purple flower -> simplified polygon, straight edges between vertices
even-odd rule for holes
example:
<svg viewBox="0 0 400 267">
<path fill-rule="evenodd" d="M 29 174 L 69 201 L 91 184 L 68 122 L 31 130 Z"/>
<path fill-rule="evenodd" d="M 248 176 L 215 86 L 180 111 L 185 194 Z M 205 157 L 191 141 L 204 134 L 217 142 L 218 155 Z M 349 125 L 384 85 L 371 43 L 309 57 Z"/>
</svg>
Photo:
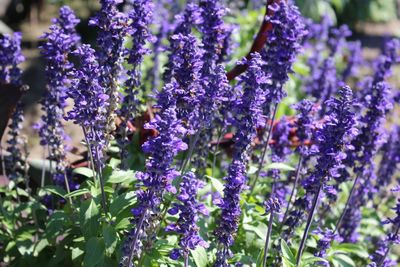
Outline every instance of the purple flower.
<svg viewBox="0 0 400 267">
<path fill-rule="evenodd" d="M 99 81 L 101 86 L 106 89 L 106 92 L 109 97 L 109 104 L 107 108 L 107 123 L 105 129 L 105 141 L 107 144 L 110 138 L 108 134 L 115 129 L 115 113 L 118 107 L 119 96 L 117 90 L 116 80 L 119 78 L 121 66 L 121 59 L 124 49 L 124 42 L 127 32 L 130 28 L 128 26 L 128 16 L 117 10 L 117 5 L 123 2 L 122 0 L 100 0 L 101 8 L 94 17 L 90 19 L 89 24 L 98 27 L 97 46 L 98 48 L 96 54 L 97 60 L 99 64 L 99 69 L 101 74 Z"/>
<path fill-rule="evenodd" d="M 66 155 L 64 141 L 67 137 L 63 126 L 64 109 L 67 105 L 66 100 L 71 81 L 70 77 L 73 66 L 68 57 L 80 39 L 75 30 L 75 26 L 79 23 L 79 19 L 76 18 L 72 10 L 67 6 L 63 6 L 59 12 L 59 18 L 52 19 L 53 25 L 50 26 L 50 31 L 41 36 L 44 40 L 43 44 L 40 46 L 41 52 L 46 61 L 46 69 L 47 89 L 41 102 L 44 113 L 41 118 L 41 121 L 37 124 L 40 138 L 40 145 L 48 147 L 50 160 L 56 161 L 56 172 L 53 176 L 54 183 L 61 186 L 64 185 L 65 165 L 65 159 Z"/>
<path fill-rule="evenodd" d="M 361 127 L 359 135 L 351 142 L 355 150 L 347 152 L 347 157 L 344 164 L 353 168 L 356 175 L 354 195 L 350 197 L 351 204 L 343 216 L 343 223 L 339 231 L 340 235 L 346 242 L 350 241 L 354 242 L 357 235 L 355 233 L 361 218 L 359 215 L 359 210 L 368 197 L 372 197 L 375 190 L 372 183 L 375 178 L 374 166 L 373 158 L 382 142 L 382 128 L 384 124 L 386 113 L 390 110 L 392 105 L 388 99 L 390 90 L 385 82 L 381 82 L 375 85 L 366 97 L 366 113 L 360 118 Z M 340 180 L 346 179 L 348 175 L 345 171 Z"/>
<path fill-rule="evenodd" d="M 16 106 L 11 118 L 9 126 L 8 137 L 6 141 L 7 145 L 8 145 L 6 151 L 10 154 L 5 157 L 5 165 L 9 179 L 13 180 L 19 177 L 22 173 L 22 158 L 21 147 L 22 143 L 21 134 L 22 124 L 24 120 L 24 109 L 23 111 L 24 106 L 20 100 Z"/>
<path fill-rule="evenodd" d="M 176 98 L 177 112 L 177 118 L 182 120 L 187 126 L 192 134 L 199 125 L 199 116 L 198 112 L 199 108 L 199 101 L 204 95 L 204 90 L 200 85 L 200 71 L 202 67 L 202 52 L 199 47 L 196 37 L 190 34 L 186 36 L 181 34 L 170 36 L 171 49 L 170 56 L 165 75 L 166 81 L 173 79 L 176 81 L 176 86 L 174 96 Z"/>
<path fill-rule="evenodd" d="M 227 34 L 227 29 L 223 22 L 223 18 L 226 13 L 226 9 L 222 5 L 222 1 L 218 0 L 200 0 L 199 6 L 201 11 L 202 22 L 200 25 L 200 30 L 202 34 L 202 40 L 204 51 L 203 60 L 204 64 L 202 69 L 203 77 L 207 77 L 207 74 L 211 73 L 222 52 L 224 40 Z"/>
<path fill-rule="evenodd" d="M 265 84 L 265 89 L 268 93 L 266 101 L 266 113 L 270 112 L 269 108 L 271 104 L 279 103 L 284 96 L 283 85 L 288 81 L 289 77 L 288 75 L 291 71 L 292 65 L 301 48 L 301 41 L 306 32 L 303 20 L 296 6 L 287 3 L 284 0 L 279 3 L 274 3 L 268 7 L 274 14 L 265 18 L 272 26 L 272 30 L 268 33 L 268 37 L 265 48 L 262 53 L 262 58 L 266 63 L 263 69 L 266 73 L 271 74 L 270 82 Z"/>
<path fill-rule="evenodd" d="M 375 185 L 376 190 L 386 188 L 386 186 L 390 184 L 400 162 L 400 126 L 395 126 L 392 130 L 389 137 L 387 142 L 383 145 L 382 150 L 383 153 L 381 162 L 380 163 L 377 175 L 377 179 Z"/>
<path fill-rule="evenodd" d="M 252 141 L 256 135 L 256 129 L 265 122 L 262 118 L 262 106 L 265 100 L 262 88 L 267 80 L 261 68 L 262 62 L 260 55 L 258 53 L 254 53 L 249 63 L 249 67 L 242 80 L 244 83 L 244 91 L 242 97 L 236 104 L 235 110 L 237 119 L 234 123 L 237 129 L 234 139 L 234 155 L 228 171 L 228 175 L 225 179 L 224 197 L 220 204 L 222 211 L 218 226 L 215 232 L 217 238 L 222 247 L 219 251 L 219 260 L 214 264 L 217 266 L 225 266 L 226 258 L 222 258 L 229 255 L 229 248 L 233 243 L 241 213 L 240 204 L 240 195 L 246 184 L 246 166 L 249 159 L 249 151 Z"/>
<path fill-rule="evenodd" d="M 135 226 L 125 243 L 124 248 L 124 256 L 121 261 L 126 265 L 130 264 L 132 259 L 140 252 L 141 241 L 145 236 L 147 228 L 154 220 L 154 215 L 158 214 L 161 201 L 163 200 L 163 196 L 166 191 L 177 192 L 170 182 L 179 175 L 172 164 L 174 159 L 179 152 L 187 149 L 187 145 L 181 140 L 186 131 L 181 122 L 177 117 L 176 106 L 176 98 L 174 94 L 179 84 L 173 81 L 165 85 L 157 97 L 157 105 L 154 107 L 159 109 L 159 113 L 154 116 L 156 117 L 145 126 L 146 129 L 156 129 L 160 134 L 143 144 L 143 151 L 148 154 L 148 158 L 146 162 L 146 172 L 141 172 L 136 175 L 142 188 L 137 191 L 137 205 L 132 210 L 134 217 L 133 221 Z"/>
<path fill-rule="evenodd" d="M 195 249 L 199 246 L 208 247 L 208 245 L 199 234 L 199 227 L 196 225 L 199 218 L 199 214 L 208 215 L 208 211 L 203 204 L 199 203 L 196 198 L 198 189 L 202 188 L 205 185 L 197 179 L 194 173 L 189 172 L 183 176 L 180 186 L 180 192 L 177 197 L 178 203 L 174 203 L 172 207 L 168 212 L 172 215 L 178 214 L 179 216 L 177 222 L 167 226 L 166 231 L 178 232 L 181 236 L 179 243 L 181 254 L 188 256 L 190 251 Z M 174 250 L 173 255 L 176 255 L 176 250 Z"/>
<path fill-rule="evenodd" d="M 187 35 L 191 34 L 193 26 L 198 25 L 203 22 L 203 18 L 201 16 L 201 11 L 197 4 L 193 3 L 188 3 L 183 13 L 183 14 L 176 15 L 175 18 L 177 25 L 174 30 L 174 34 L 180 34 Z"/>
<path fill-rule="evenodd" d="M 336 235 L 333 230 L 328 229 L 324 230 L 318 229 L 318 230 L 314 232 L 319 235 L 320 235 L 320 237 L 317 242 L 317 250 L 314 254 L 316 257 L 325 258 L 327 257 L 327 251 L 330 247 L 331 246 L 331 242 L 335 239 Z M 324 266 L 329 266 L 329 264 L 325 262 L 319 262 Z"/>
<path fill-rule="evenodd" d="M 103 166 L 103 155 L 102 153 L 106 145 L 104 135 L 107 119 L 106 115 L 109 104 L 109 97 L 106 93 L 100 82 L 101 76 L 100 68 L 95 56 L 95 52 L 89 45 L 83 44 L 74 53 L 72 53 L 80 58 L 80 66 L 75 70 L 73 75 L 74 77 L 73 86 L 67 93 L 74 101 L 74 108 L 67 113 L 66 119 L 71 120 L 76 124 L 80 125 L 84 130 L 90 146 L 96 166 L 99 168 Z"/>
<path fill-rule="evenodd" d="M 21 40 L 22 36 L 20 32 L 15 32 L 13 35 L 5 34 L 0 37 L 0 82 L 3 84 L 11 84 L 17 86 L 21 86 L 22 84 L 21 78 L 22 72 L 18 65 L 23 62 L 26 58 L 22 55 L 21 48 Z"/>
<path fill-rule="evenodd" d="M 264 202 L 265 210 L 265 215 L 266 215 L 272 212 L 277 213 L 281 213 L 281 209 L 282 203 L 278 198 L 271 197 L 273 198 L 270 198 Z"/>
<path fill-rule="evenodd" d="M 154 6 L 151 1 L 146 0 L 132 1 L 132 8 L 128 14 L 129 21 L 128 34 L 132 41 L 132 46 L 124 49 L 123 53 L 125 54 L 127 62 L 130 66 L 126 74 L 129 78 L 125 81 L 124 88 L 124 94 L 121 107 L 118 113 L 123 119 L 121 126 L 120 124 L 121 137 L 118 141 L 121 148 L 121 155 L 122 167 L 126 169 L 126 159 L 128 156 L 128 150 L 126 147 L 129 143 L 127 136 L 127 124 L 134 116 L 137 111 L 138 101 L 136 96 L 140 88 L 142 75 L 140 70 L 144 55 L 149 54 L 150 50 L 145 47 L 147 42 L 153 42 L 153 37 L 150 31 L 149 26 L 151 22 Z"/>
</svg>

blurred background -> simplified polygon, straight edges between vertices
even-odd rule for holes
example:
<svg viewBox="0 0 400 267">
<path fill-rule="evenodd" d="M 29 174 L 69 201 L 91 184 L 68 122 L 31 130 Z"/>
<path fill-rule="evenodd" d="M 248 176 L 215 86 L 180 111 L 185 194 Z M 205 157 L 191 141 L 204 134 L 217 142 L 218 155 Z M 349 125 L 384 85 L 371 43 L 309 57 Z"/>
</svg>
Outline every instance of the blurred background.
<svg viewBox="0 0 400 267">
<path fill-rule="evenodd" d="M 99 0 L 0 0 L 0 34 L 15 31 L 21 31 L 23 35 L 23 53 L 26 59 L 22 67 L 24 71 L 24 82 L 30 86 L 30 91 L 25 95 L 23 100 L 26 105 L 24 131 L 29 140 L 28 147 L 31 152 L 30 157 L 35 158 L 41 157 L 42 150 L 38 144 L 38 139 L 31 126 L 39 119 L 41 114 L 39 101 L 45 89 L 44 67 L 45 63 L 41 57 L 38 47 L 40 43 L 39 36 L 48 29 L 51 22 L 51 18 L 57 16 L 58 8 L 63 5 L 70 5 L 81 19 L 78 30 L 82 37 L 82 42 L 93 43 L 96 36 L 96 29 L 88 26 L 88 19 L 95 14 L 99 7 Z M 353 32 L 351 39 L 356 39 L 361 41 L 363 48 L 363 55 L 369 61 L 378 55 L 385 38 L 392 36 L 400 36 L 400 0 L 295 0 L 304 16 L 318 21 L 324 16 L 329 16 L 337 25 L 348 24 Z M 239 59 L 246 54 L 252 42 L 252 37 L 256 34 L 264 13 L 264 5 L 262 0 L 225 0 L 230 11 L 226 21 L 237 25 L 238 30 L 235 38 L 239 45 L 233 53 L 232 60 L 228 65 L 228 69 Z M 162 5 L 170 14 L 168 20 L 173 23 L 173 15 L 181 10 L 185 1 L 181 0 L 170 1 L 164 0 L 155 0 L 156 5 Z M 70 123 L 66 123 L 66 131 L 71 137 L 71 144 L 77 147 L 82 137 L 80 129 Z M 153 27 L 157 30 L 157 23 L 161 23 L 160 19 L 155 18 Z M 399 88 L 400 83 L 394 74 L 394 82 Z M 4 147 L 6 133 L 1 141 Z M 399 69 L 394 72 L 400 73 Z M 154 11 L 158 13 L 158 8 Z"/>
</svg>

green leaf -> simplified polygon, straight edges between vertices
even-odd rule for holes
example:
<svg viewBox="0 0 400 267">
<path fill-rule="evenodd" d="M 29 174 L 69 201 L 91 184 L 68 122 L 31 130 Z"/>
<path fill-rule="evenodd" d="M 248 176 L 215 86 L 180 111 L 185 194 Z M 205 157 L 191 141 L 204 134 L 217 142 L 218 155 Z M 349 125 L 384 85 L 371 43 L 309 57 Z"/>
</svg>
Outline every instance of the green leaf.
<svg viewBox="0 0 400 267">
<path fill-rule="evenodd" d="M 130 170 L 128 171 L 118 170 L 114 170 L 108 178 L 107 180 L 106 178 L 106 182 L 111 183 L 123 183 L 132 182 L 136 179 L 135 176 L 135 172 Z"/>
<path fill-rule="evenodd" d="M 54 186 L 50 185 L 48 186 L 46 186 L 41 189 L 42 190 L 45 192 L 47 192 L 58 196 L 62 198 L 64 198 L 64 195 L 66 195 L 66 191 L 62 188 L 58 186 Z M 44 195 L 41 191 L 39 194 L 39 196 L 43 196 Z"/>
<path fill-rule="evenodd" d="M 199 246 L 199 247 L 196 248 L 196 250 L 192 250 L 191 253 L 194 261 L 197 267 L 207 267 L 208 261 L 207 253 L 206 252 L 205 248 Z"/>
<path fill-rule="evenodd" d="M 105 246 L 103 240 L 95 237 L 91 237 L 86 244 L 86 250 L 85 248 L 86 253 L 84 259 L 83 266 L 86 267 L 93 267 L 102 262 L 104 258 L 104 252 Z"/>
<path fill-rule="evenodd" d="M 90 193 L 90 191 L 88 189 L 84 188 L 80 189 L 79 189 L 69 193 L 64 196 L 64 198 L 75 197 L 86 194 L 86 193 Z"/>
<path fill-rule="evenodd" d="M 259 238 L 264 239 L 267 231 L 268 226 L 266 224 L 260 223 L 256 226 L 244 223 L 243 225 L 243 229 L 247 231 L 251 231 L 255 233 Z"/>
<path fill-rule="evenodd" d="M 346 252 L 350 253 L 355 254 L 361 258 L 368 258 L 369 256 L 367 250 L 360 245 L 358 244 L 343 243 L 333 246 L 331 249 L 331 250 L 334 254 L 336 251 L 341 252 Z"/>
<path fill-rule="evenodd" d="M 36 258 L 42 250 L 49 245 L 49 244 L 48 240 L 44 238 L 44 239 L 39 240 L 39 242 L 37 242 L 34 248 L 34 250 L 33 254 Z"/>
<path fill-rule="evenodd" d="M 301 260 L 301 266 L 307 267 L 308 266 L 315 266 L 314 263 L 321 262 L 323 262 L 328 263 L 328 267 L 329 266 L 329 262 L 326 260 L 322 258 L 313 256 L 314 255 L 303 255 L 302 259 Z M 320 263 L 319 265 L 321 265 Z"/>
<path fill-rule="evenodd" d="M 334 265 L 334 266 L 347 267 L 354 267 L 356 266 L 353 260 L 348 256 L 344 254 L 336 254 L 334 258 L 333 257 L 332 261 Z"/>
<path fill-rule="evenodd" d="M 72 248 L 71 253 L 71 258 L 73 261 L 80 257 L 80 256 L 84 254 L 84 251 L 77 247 L 73 247 L 75 248 Z"/>
<path fill-rule="evenodd" d="M 296 262 L 296 259 L 294 255 L 289 247 L 285 241 L 286 240 L 282 240 L 281 243 L 281 248 L 282 254 L 284 258 L 285 259 L 286 259 L 289 266 L 294 266 Z"/>
<path fill-rule="evenodd" d="M 276 169 L 286 171 L 293 171 L 296 169 L 294 168 L 293 167 L 283 163 L 274 162 L 276 163 L 271 163 L 266 166 L 265 169 Z"/>
<path fill-rule="evenodd" d="M 112 255 L 114 252 L 117 245 L 118 238 L 115 230 L 109 225 L 105 225 L 103 228 L 103 234 L 106 252 L 108 255 Z"/>
<path fill-rule="evenodd" d="M 85 167 L 78 167 L 73 170 L 73 174 L 81 175 L 88 178 L 92 178 L 94 176 L 93 171 L 92 169 Z"/>
<path fill-rule="evenodd" d="M 223 195 L 224 185 L 220 182 L 221 181 L 217 179 L 210 176 L 207 176 L 206 174 L 206 178 L 210 179 L 211 183 L 213 187 L 219 194 Z"/>
<path fill-rule="evenodd" d="M 29 160 L 29 163 L 30 167 L 36 169 L 41 170 L 44 168 L 45 171 L 49 173 L 52 168 L 54 170 L 57 163 L 54 161 L 39 159 L 31 159 L 33 160 Z"/>
<path fill-rule="evenodd" d="M 81 206 L 80 215 L 81 227 L 85 237 L 87 239 L 93 236 L 97 236 L 97 234 L 99 227 L 99 223 L 98 221 L 100 217 L 99 211 L 96 204 L 93 199 L 91 199 L 82 203 Z"/>
<path fill-rule="evenodd" d="M 127 208 L 131 206 L 135 203 L 135 196 L 136 196 L 135 192 L 131 191 L 118 196 L 111 202 L 110 208 L 110 212 L 112 216 L 116 216 Z"/>
</svg>

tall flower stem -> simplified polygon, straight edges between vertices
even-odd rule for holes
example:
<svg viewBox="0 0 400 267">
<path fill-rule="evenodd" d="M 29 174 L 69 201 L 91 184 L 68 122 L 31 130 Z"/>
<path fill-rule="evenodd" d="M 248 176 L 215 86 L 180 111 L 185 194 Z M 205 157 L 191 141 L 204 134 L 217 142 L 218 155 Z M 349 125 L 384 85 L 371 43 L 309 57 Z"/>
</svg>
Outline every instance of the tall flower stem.
<svg viewBox="0 0 400 267">
<path fill-rule="evenodd" d="M 184 267 L 189 267 L 189 259 L 188 252 L 184 252 L 183 254 L 184 260 Z"/>
<path fill-rule="evenodd" d="M 272 230 L 273 219 L 274 215 L 274 211 L 272 209 L 271 211 L 268 225 L 268 229 L 267 231 L 265 245 L 264 249 L 263 262 L 263 267 L 266 267 L 267 258 L 269 247 L 269 242 Z"/>
<path fill-rule="evenodd" d="M 135 234 L 134 235 L 131 243 L 130 244 L 130 251 L 128 259 L 126 263 L 127 264 L 123 266 L 125 267 L 129 267 L 133 259 L 135 252 L 136 243 L 137 243 L 142 226 L 144 222 L 145 215 L 147 211 L 147 209 L 145 209 L 142 214 L 137 225 L 136 226 Z"/>
<path fill-rule="evenodd" d="M 273 220 L 274 214 L 274 209 L 271 209 L 268 225 L 267 231 L 265 244 L 264 248 L 263 263 L 263 267 L 266 267 L 266 264 L 269 247 L 269 242 L 272 231 Z M 272 198 L 274 194 L 275 188 L 275 183 L 274 181 L 271 187 L 271 192 L 270 197 Z"/>
<path fill-rule="evenodd" d="M 47 149 L 43 148 L 43 160 L 42 165 L 41 180 L 41 187 L 44 187 L 45 183 L 45 171 L 46 155 L 46 150 Z"/>
<path fill-rule="evenodd" d="M 334 231 L 335 234 L 339 229 L 343 220 L 349 205 L 353 195 L 355 191 L 356 186 L 358 182 L 360 175 L 357 175 L 356 179 L 355 180 L 349 193 L 349 195 L 346 202 L 345 206 L 337 222 Z"/>
<path fill-rule="evenodd" d="M 308 235 L 314 216 L 315 212 L 317 208 L 322 187 L 321 184 L 318 188 L 313 200 L 311 209 L 307 220 L 306 227 L 303 234 L 297 255 L 296 262 L 296 267 L 299 267 L 300 265 L 301 259 L 305 245 Z"/>
<path fill-rule="evenodd" d="M 223 129 L 219 128 L 218 127 L 217 142 L 217 143 L 213 152 L 213 160 L 212 171 L 212 175 L 214 178 L 215 169 L 216 165 L 216 161 L 218 152 L 221 139 L 223 131 Z"/>
<path fill-rule="evenodd" d="M 264 163 L 264 159 L 268 148 L 269 146 L 269 142 L 271 135 L 276 115 L 278 104 L 279 103 L 275 103 L 271 120 L 271 124 L 268 131 L 267 137 L 265 143 L 260 160 L 258 166 L 257 170 L 256 175 L 251 186 L 249 197 L 253 194 L 255 187 L 256 184 L 258 180 L 262 167 Z"/>
<path fill-rule="evenodd" d="M 193 139 L 191 140 L 189 149 L 187 157 L 184 159 L 183 163 L 180 168 L 181 174 L 183 174 L 185 170 L 187 165 L 190 161 L 193 154 L 194 148 L 197 143 L 198 140 L 200 135 L 201 130 L 198 130 Z"/>
<path fill-rule="evenodd" d="M 104 188 L 104 181 L 100 164 L 101 160 L 102 159 L 98 158 L 96 159 L 97 165 L 97 169 L 100 186 L 101 193 L 102 197 L 102 204 L 105 214 L 107 214 L 108 210 L 107 205 L 106 196 Z M 100 151 L 98 150 L 98 146 L 95 146 L 96 152 L 96 156 L 99 157 L 98 154 L 99 156 Z M 98 140 L 100 140 L 99 136 L 98 136 L 92 128 L 92 134 L 98 138 Z"/>
<path fill-rule="evenodd" d="M 293 186 L 286 208 L 283 218 L 282 222 L 284 223 L 288 215 L 290 208 L 291 203 L 296 191 L 297 186 L 300 176 L 300 172 L 302 164 L 303 159 L 301 155 L 300 155 L 297 166 L 296 170 L 294 183 Z"/>
<path fill-rule="evenodd" d="M 6 171 L 5 162 L 4 151 L 1 145 L 0 146 L 0 155 L 2 164 L 1 168 L 2 166 L 2 175 L 5 176 L 6 176 Z"/>
<path fill-rule="evenodd" d="M 71 193 L 67 177 L 65 170 L 64 173 L 64 179 L 67 192 L 69 194 Z M 72 199 L 70 195 L 68 198 L 71 205 L 73 204 L 72 201 Z"/>
<path fill-rule="evenodd" d="M 94 178 L 95 185 L 97 185 L 96 174 L 94 162 L 93 155 L 90 144 L 85 127 L 82 127 L 82 128 L 84 135 L 85 141 L 87 145 L 89 153 L 88 153 L 89 155 L 90 163 L 93 175 L 93 180 Z"/>
</svg>

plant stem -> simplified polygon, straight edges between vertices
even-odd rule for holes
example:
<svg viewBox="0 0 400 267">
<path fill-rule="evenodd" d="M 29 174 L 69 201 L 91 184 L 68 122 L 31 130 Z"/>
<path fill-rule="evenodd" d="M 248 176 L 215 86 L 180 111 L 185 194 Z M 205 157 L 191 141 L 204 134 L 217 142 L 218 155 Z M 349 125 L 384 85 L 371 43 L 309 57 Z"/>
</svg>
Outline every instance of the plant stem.
<svg viewBox="0 0 400 267">
<path fill-rule="evenodd" d="M 267 257 L 269 246 L 269 242 L 272 230 L 272 228 L 274 212 L 272 209 L 271 211 L 268 225 L 268 229 L 267 231 L 265 245 L 264 249 L 263 262 L 263 267 L 266 267 Z"/>
<path fill-rule="evenodd" d="M 82 128 L 84 135 L 87 146 L 88 147 L 90 163 L 93 174 L 93 178 L 96 186 L 97 183 L 96 176 L 96 174 L 94 162 L 93 155 L 90 144 L 87 134 L 86 130 L 83 126 Z"/>
<path fill-rule="evenodd" d="M 97 158 L 96 159 L 96 163 L 99 181 L 100 183 L 100 187 L 102 198 L 102 204 L 105 214 L 107 214 L 108 210 L 107 205 L 106 196 L 104 188 L 104 182 L 102 174 L 101 165 L 101 160 L 99 157 L 99 153 L 98 146 L 95 146 L 96 154 Z M 99 136 L 92 130 L 92 134 L 97 137 L 98 140 L 100 140 Z"/>
<path fill-rule="evenodd" d="M 67 192 L 69 194 L 71 193 L 67 177 L 66 172 L 64 169 L 64 179 Z M 70 195 L 68 198 L 71 205 L 72 207 L 73 201 L 72 203 L 72 199 Z"/>
<path fill-rule="evenodd" d="M 46 151 L 44 147 L 43 150 L 43 162 L 42 166 L 41 181 L 41 187 L 44 187 L 45 181 L 45 171 L 46 155 Z"/>
<path fill-rule="evenodd" d="M 189 150 L 188 155 L 183 162 L 183 163 L 180 169 L 182 175 L 184 173 L 186 166 L 191 159 L 194 149 L 195 145 L 196 145 L 200 135 L 200 130 L 199 130 L 191 141 L 189 146 Z"/>
<path fill-rule="evenodd" d="M 343 220 L 349 205 L 353 195 L 355 191 L 356 186 L 358 182 L 360 175 L 357 175 L 356 179 L 355 179 L 349 194 L 348 198 L 347 198 L 345 206 L 340 216 L 338 221 L 337 222 L 333 233 L 336 233 L 339 229 Z"/>
<path fill-rule="evenodd" d="M 258 166 L 255 178 L 252 183 L 249 195 L 249 197 L 251 196 L 255 188 L 255 186 L 257 182 L 263 165 L 266 152 L 269 146 L 269 142 L 271 135 L 276 115 L 278 103 L 275 103 L 273 111 L 273 115 L 271 120 L 271 124 L 268 131 L 267 137 L 262 153 Z"/>
<path fill-rule="evenodd" d="M 6 171 L 5 160 L 3 148 L 0 143 L 0 153 L 2 165 L 2 173 L 5 178 L 6 176 Z"/>
<path fill-rule="evenodd" d="M 189 259 L 188 252 L 184 252 L 184 256 L 183 254 L 184 258 L 184 267 L 189 267 Z"/>
<path fill-rule="evenodd" d="M 136 243 L 138 239 L 139 235 L 140 232 L 144 221 L 145 215 L 147 213 L 147 209 L 145 209 L 139 220 L 139 222 L 136 226 L 136 228 L 134 236 L 130 245 L 130 250 L 131 250 L 127 261 L 125 267 L 129 267 L 132 262 L 135 252 L 134 248 L 136 247 Z"/>
<path fill-rule="evenodd" d="M 321 191 L 322 185 L 320 185 L 314 197 L 311 209 L 309 213 L 307 221 L 305 230 L 303 234 L 297 255 L 296 262 L 296 267 L 299 267 L 300 265 L 301 259 L 303 252 L 310 228 L 312 223 L 316 208 L 317 208 Z"/>
<path fill-rule="evenodd" d="M 223 131 L 224 130 L 220 128 L 219 127 L 217 136 L 218 140 L 217 138 L 217 143 L 213 152 L 213 158 L 212 173 L 212 177 L 214 177 L 216 162 L 216 158 L 217 158 L 216 156 L 218 152 L 221 139 Z"/>
<path fill-rule="evenodd" d="M 301 155 L 300 155 L 296 169 L 295 176 L 295 178 L 293 186 L 286 208 L 283 218 L 282 223 L 284 223 L 288 215 L 290 208 L 291 203 L 293 198 L 295 195 L 295 193 L 300 175 L 299 176 L 301 168 L 303 159 Z"/>
</svg>

